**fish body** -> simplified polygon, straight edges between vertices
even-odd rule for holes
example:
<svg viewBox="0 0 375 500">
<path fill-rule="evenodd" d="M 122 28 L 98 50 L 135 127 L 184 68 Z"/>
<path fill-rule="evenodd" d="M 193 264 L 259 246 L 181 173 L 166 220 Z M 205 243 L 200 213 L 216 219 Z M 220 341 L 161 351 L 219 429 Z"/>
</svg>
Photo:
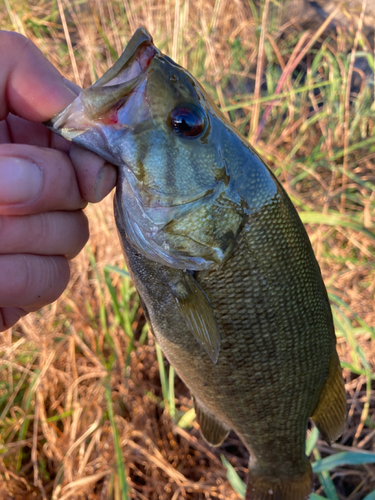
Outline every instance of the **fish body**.
<svg viewBox="0 0 375 500">
<path fill-rule="evenodd" d="M 202 434 L 210 444 L 219 445 L 233 428 L 250 451 L 247 498 L 254 500 L 303 500 L 311 492 L 311 467 L 304 451 L 308 419 L 312 417 L 326 441 L 331 442 L 341 434 L 345 420 L 345 396 L 331 312 L 320 270 L 304 227 L 286 192 L 256 152 L 225 118 L 194 77 L 158 50 L 146 30 L 140 29 L 134 35 L 118 62 L 92 87 L 83 91 L 75 101 L 48 124 L 53 130 L 95 152 L 119 167 L 119 174 L 115 202 L 115 217 L 128 268 L 138 292 L 152 331 L 168 359 L 192 393 Z"/>
</svg>

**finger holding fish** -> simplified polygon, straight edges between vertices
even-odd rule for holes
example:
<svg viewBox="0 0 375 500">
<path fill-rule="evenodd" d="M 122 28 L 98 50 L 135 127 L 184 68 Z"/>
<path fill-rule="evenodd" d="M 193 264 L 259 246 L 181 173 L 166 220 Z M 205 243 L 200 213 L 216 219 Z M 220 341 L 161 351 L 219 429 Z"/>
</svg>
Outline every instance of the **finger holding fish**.
<svg viewBox="0 0 375 500">
<path fill-rule="evenodd" d="M 17 33 L 0 31 L 0 224 L 0 331 L 10 327 L 22 316 L 57 299 L 68 283 L 70 272 L 68 261 L 81 250 L 88 238 L 88 222 L 82 211 L 88 201 L 98 201 L 110 192 L 116 181 L 116 170 L 101 158 L 51 133 L 40 123 L 66 106 L 75 98 L 80 89 L 66 81 L 30 40 Z"/>
</svg>

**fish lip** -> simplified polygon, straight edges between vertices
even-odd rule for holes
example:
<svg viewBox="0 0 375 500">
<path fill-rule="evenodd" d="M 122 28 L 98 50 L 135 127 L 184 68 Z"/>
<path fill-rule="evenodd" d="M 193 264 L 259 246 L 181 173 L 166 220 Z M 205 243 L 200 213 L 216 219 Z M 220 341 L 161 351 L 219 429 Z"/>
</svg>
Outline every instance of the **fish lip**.
<svg viewBox="0 0 375 500">
<path fill-rule="evenodd" d="M 81 91 L 78 97 L 66 108 L 51 119 L 44 123 L 48 128 L 72 141 L 91 126 L 95 126 L 95 121 L 101 120 L 102 116 L 119 102 L 123 104 L 144 76 L 153 58 L 162 54 L 153 43 L 152 37 L 145 28 L 138 28 L 130 40 L 121 56 L 112 67 L 107 70 L 101 78 L 90 87 Z"/>
<path fill-rule="evenodd" d="M 153 53 L 147 61 L 147 65 L 139 71 L 139 75 L 147 67 L 155 55 L 160 55 L 160 52 L 153 43 L 153 39 L 149 32 L 144 28 L 138 28 L 129 41 L 124 51 L 120 57 L 111 68 L 108 69 L 104 75 L 91 86 L 90 89 L 106 86 L 109 82 L 113 81 L 117 76 L 133 62 L 135 57 L 141 52 L 142 48 L 151 47 L 153 48 Z"/>
<path fill-rule="evenodd" d="M 137 88 L 144 77 L 148 67 L 154 57 L 160 55 L 160 51 L 154 46 L 152 36 L 143 28 L 139 28 L 134 34 L 130 40 L 123 53 L 113 66 L 92 86 L 82 91 L 81 96 L 82 103 L 85 114 L 92 120 L 97 120 L 102 118 L 104 114 L 112 108 L 117 108 L 121 107 L 133 91 Z"/>
</svg>

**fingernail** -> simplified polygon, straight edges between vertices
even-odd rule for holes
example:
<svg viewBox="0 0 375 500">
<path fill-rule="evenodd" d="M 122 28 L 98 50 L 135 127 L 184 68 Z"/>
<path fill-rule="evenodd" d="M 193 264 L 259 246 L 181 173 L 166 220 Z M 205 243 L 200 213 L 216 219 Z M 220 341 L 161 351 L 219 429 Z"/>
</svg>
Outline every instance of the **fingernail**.
<svg viewBox="0 0 375 500">
<path fill-rule="evenodd" d="M 99 171 L 96 182 L 94 190 L 95 202 L 99 202 L 107 195 L 108 195 L 115 185 L 116 184 L 117 174 L 116 170 L 114 166 L 110 164 L 105 164 Z"/>
<path fill-rule="evenodd" d="M 23 158 L 11 157 L 0 157 L 0 204 L 9 204 L 24 203 L 32 200 L 38 196 L 42 186 L 42 174 L 38 166 L 33 162 Z"/>
</svg>

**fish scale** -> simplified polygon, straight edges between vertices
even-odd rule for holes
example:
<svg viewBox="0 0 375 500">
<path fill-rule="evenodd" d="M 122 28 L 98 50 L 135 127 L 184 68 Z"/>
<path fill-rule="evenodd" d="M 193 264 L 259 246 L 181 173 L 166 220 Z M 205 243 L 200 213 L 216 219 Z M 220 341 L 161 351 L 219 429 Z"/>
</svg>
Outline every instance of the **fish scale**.
<svg viewBox="0 0 375 500">
<path fill-rule="evenodd" d="M 204 400 L 207 406 L 238 432 L 255 454 L 257 450 L 261 450 L 266 469 L 271 470 L 276 455 L 278 465 L 288 462 L 290 454 L 295 455 L 294 448 L 298 449 L 299 469 L 304 470 L 305 464 L 304 451 L 307 419 L 313 412 L 328 373 L 328 360 L 324 371 L 312 376 L 312 369 L 326 349 L 330 352 L 334 343 L 329 313 L 318 273 L 310 271 L 321 290 L 322 298 L 316 301 L 323 303 L 327 321 L 320 319 L 318 325 L 322 338 L 328 340 L 323 344 L 309 334 L 316 331 L 316 321 L 310 325 L 301 317 L 299 308 L 287 307 L 302 290 L 288 287 L 289 292 L 282 300 L 277 293 L 279 313 L 263 303 L 266 296 L 271 300 L 267 276 L 272 270 L 263 271 L 251 261 L 245 266 L 249 246 L 256 252 L 256 241 L 263 238 L 253 237 L 257 227 L 250 220 L 231 257 L 220 271 L 209 273 L 196 273 L 195 277 L 209 299 L 220 327 L 222 353 L 216 366 L 207 365 L 204 352 L 190 340 L 189 330 L 183 330 L 178 313 L 170 309 L 170 300 L 167 312 L 159 307 L 159 302 L 153 290 L 165 288 L 165 283 L 157 277 L 162 274 L 157 270 L 151 278 L 150 269 L 159 265 L 142 260 L 128 261 L 128 267 L 151 315 L 151 323 L 158 341 L 181 377 L 195 395 Z M 275 281 L 283 286 L 283 262 L 278 260 Z M 227 415 L 229 405 L 234 408 L 241 423 L 234 424 Z M 290 398 L 285 400 L 285 389 L 288 379 L 293 387 L 298 379 L 297 391 L 289 393 Z M 143 282 L 138 279 L 139 267 L 149 269 Z M 289 416 L 291 409 L 299 423 L 298 434 Z M 234 352 L 242 353 L 233 367 Z M 250 277 L 245 289 L 242 273 Z M 261 424 L 261 429 L 257 428 L 258 439 L 254 437 L 254 427 Z M 272 218 L 277 225 L 278 219 L 266 213 L 266 220 Z M 310 352 L 318 342 L 320 351 Z M 285 329 L 290 332 L 288 337 L 280 335 Z M 255 409 L 253 417 L 249 415 L 249 408 Z M 298 334 L 290 330 L 291 321 Z M 277 238 L 271 242 L 275 247 L 279 243 Z M 241 299 L 233 304 L 231 296 Z M 238 385 L 242 387 L 239 393 L 233 389 Z M 272 387 L 273 397 L 269 398 L 269 387 Z M 271 439 L 267 433 L 271 427 L 273 431 Z M 125 254 L 129 256 L 131 249 L 125 248 Z M 227 280 L 227 272 L 232 275 L 232 280 Z M 271 457 L 266 461 L 269 446 Z M 242 335 L 239 340 L 236 335 L 240 330 Z M 297 255 L 300 250 L 298 244 L 295 249 Z M 186 364 L 190 367 L 186 377 Z M 296 232 L 296 228 L 292 225 L 291 232 Z M 306 399 L 311 400 L 306 408 Z M 241 262 L 241 273 L 237 272 Z M 276 214 L 281 213 L 276 206 Z M 299 273 L 296 268 L 297 282 Z M 266 268 L 270 267 L 268 260 Z M 330 334 L 327 338 L 327 328 Z M 290 280 L 289 272 L 286 277 Z"/>
<path fill-rule="evenodd" d="M 165 355 L 192 393 L 198 421 L 204 438 L 212 445 L 219 446 L 232 428 L 250 451 L 247 500 L 305 500 L 311 491 L 312 471 L 304 450 L 307 427 L 310 416 L 328 443 L 340 436 L 345 424 L 345 395 L 329 302 L 318 264 L 302 222 L 283 188 L 257 153 L 225 118 L 201 86 L 189 73 L 159 51 L 146 30 L 140 28 L 134 35 L 121 57 L 94 86 L 86 90 L 69 106 L 48 123 L 52 130 L 95 152 L 119 167 L 115 203 L 115 218 L 128 269 L 139 294 L 146 318 Z"/>
</svg>

